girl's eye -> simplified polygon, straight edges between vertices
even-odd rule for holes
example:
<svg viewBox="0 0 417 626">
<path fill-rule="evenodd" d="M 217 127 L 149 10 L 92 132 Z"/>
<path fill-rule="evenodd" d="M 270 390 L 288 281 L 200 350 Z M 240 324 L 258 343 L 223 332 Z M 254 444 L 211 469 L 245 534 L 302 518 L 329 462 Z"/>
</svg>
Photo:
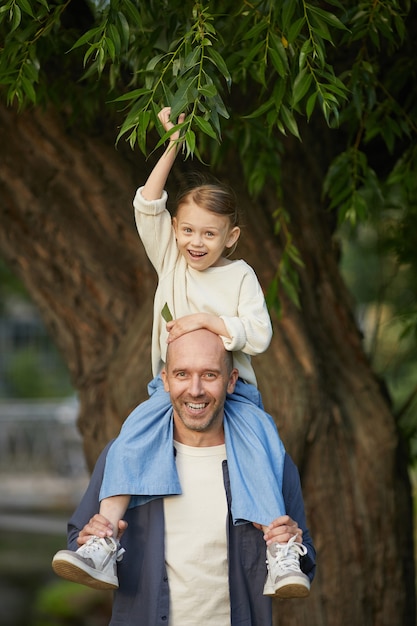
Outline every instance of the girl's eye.
<svg viewBox="0 0 417 626">
<path fill-rule="evenodd" d="M 207 238 L 208 237 L 214 237 L 214 233 L 213 233 L 209 231 L 206 233 Z"/>
<path fill-rule="evenodd" d="M 187 227 L 185 229 L 184 227 L 184 232 L 187 233 L 191 233 L 191 228 Z"/>
</svg>

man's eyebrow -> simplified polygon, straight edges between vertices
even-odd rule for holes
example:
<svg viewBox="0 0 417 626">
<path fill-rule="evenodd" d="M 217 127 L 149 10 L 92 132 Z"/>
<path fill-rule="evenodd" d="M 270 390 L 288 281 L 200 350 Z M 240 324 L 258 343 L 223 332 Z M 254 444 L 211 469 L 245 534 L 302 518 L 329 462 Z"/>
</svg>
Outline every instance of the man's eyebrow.
<svg viewBox="0 0 417 626">
<path fill-rule="evenodd" d="M 220 374 L 221 370 L 220 368 L 207 368 L 199 371 L 200 374 L 204 374 L 209 372 L 213 373 Z M 190 370 L 186 367 L 173 367 L 171 370 L 173 374 L 180 372 L 187 372 Z"/>
</svg>

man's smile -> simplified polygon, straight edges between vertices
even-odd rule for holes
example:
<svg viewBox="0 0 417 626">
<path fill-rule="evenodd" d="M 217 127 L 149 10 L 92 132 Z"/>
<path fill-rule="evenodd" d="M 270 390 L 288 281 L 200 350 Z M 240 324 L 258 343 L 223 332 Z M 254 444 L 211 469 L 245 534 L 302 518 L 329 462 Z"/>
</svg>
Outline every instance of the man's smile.
<svg viewBox="0 0 417 626">
<path fill-rule="evenodd" d="M 184 403 L 186 404 L 187 408 L 193 411 L 200 411 L 204 409 L 208 406 L 209 403 L 207 402 L 201 403 L 189 402 Z"/>
</svg>

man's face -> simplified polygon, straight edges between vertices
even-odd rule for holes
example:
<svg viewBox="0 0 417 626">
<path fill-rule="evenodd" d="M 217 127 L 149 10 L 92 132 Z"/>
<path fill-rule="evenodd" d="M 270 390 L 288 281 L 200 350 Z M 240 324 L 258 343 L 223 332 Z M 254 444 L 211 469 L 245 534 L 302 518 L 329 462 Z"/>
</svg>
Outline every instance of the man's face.
<svg viewBox="0 0 417 626">
<path fill-rule="evenodd" d="M 169 345 L 169 349 L 167 366 L 161 373 L 164 383 L 165 390 L 169 391 L 174 411 L 174 419 L 175 437 L 184 443 L 190 442 L 196 444 L 195 434 L 201 433 L 204 438 L 198 438 L 202 445 L 217 445 L 209 442 L 223 435 L 223 415 L 224 403 L 227 392 L 231 393 L 234 389 L 238 374 L 237 370 L 228 367 L 223 344 L 218 336 L 207 330 L 198 330 L 181 336 Z"/>
</svg>

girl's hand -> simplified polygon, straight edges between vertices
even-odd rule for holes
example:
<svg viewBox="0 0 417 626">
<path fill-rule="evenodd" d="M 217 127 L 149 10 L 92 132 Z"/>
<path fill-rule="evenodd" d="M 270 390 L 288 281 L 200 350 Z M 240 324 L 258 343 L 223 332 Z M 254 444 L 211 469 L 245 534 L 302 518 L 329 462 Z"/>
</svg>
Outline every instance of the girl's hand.
<svg viewBox="0 0 417 626">
<path fill-rule="evenodd" d="M 163 126 L 164 130 L 168 133 L 174 126 L 170 119 L 171 107 L 165 107 L 158 113 L 158 118 Z M 177 141 L 180 137 L 179 132 L 175 132 L 169 137 L 170 141 Z M 185 115 L 183 112 L 178 118 L 178 125 L 185 121 Z"/>
<path fill-rule="evenodd" d="M 208 313 L 194 313 L 168 322 L 166 328 L 169 334 L 167 339 L 167 343 L 170 343 L 182 335 L 199 329 L 206 329 L 220 336 L 229 337 L 224 321 L 216 315 Z"/>
<path fill-rule="evenodd" d="M 198 314 L 191 314 L 168 322 L 166 328 L 169 334 L 167 339 L 167 343 L 170 343 L 179 337 L 185 334 L 199 329 L 206 328 L 204 321 L 205 314 L 196 313 Z"/>
</svg>

